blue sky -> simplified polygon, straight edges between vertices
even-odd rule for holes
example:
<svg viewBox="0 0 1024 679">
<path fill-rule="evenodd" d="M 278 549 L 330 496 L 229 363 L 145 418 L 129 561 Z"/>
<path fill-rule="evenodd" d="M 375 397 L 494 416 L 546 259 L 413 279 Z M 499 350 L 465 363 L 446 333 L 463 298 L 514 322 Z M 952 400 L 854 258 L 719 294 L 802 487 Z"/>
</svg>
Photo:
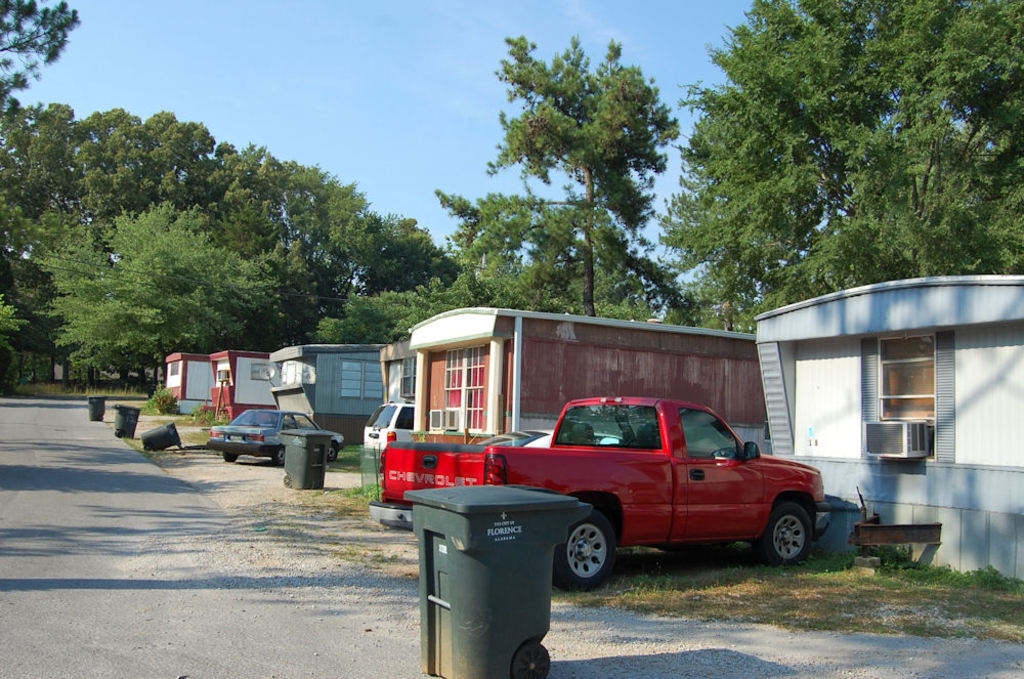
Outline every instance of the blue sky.
<svg viewBox="0 0 1024 679">
<path fill-rule="evenodd" d="M 523 35 L 538 45 L 535 55 L 547 62 L 565 50 L 576 35 L 593 65 L 602 60 L 611 39 L 623 44 L 622 64 L 638 67 L 660 89 L 662 100 L 674 109 L 686 135 L 692 121 L 688 112 L 676 106 L 691 82 L 720 83 L 723 75 L 709 60 L 708 48 L 723 46 L 728 28 L 742 23 L 752 0 L 636 0 L 519 0 L 510 3 L 473 0 L 289 0 L 184 0 L 156 2 L 145 0 L 69 0 L 82 19 L 59 62 L 42 69 L 41 80 L 17 95 L 23 104 L 69 103 L 79 118 L 120 107 L 143 120 L 160 111 L 173 112 L 180 121 L 202 122 L 219 142 L 264 146 L 278 159 L 319 167 L 344 183 L 355 183 L 378 213 L 415 218 L 440 246 L 458 224 L 437 204 L 436 189 L 474 200 L 492 192 L 515 192 L 521 186 L 516 168 L 492 177 L 485 172 L 502 138 L 498 113 L 509 108 L 504 87 L 494 74 L 507 54 L 504 38 Z M 678 185 L 678 152 L 670 151 L 670 171 L 657 184 L 659 212 Z"/>
</svg>

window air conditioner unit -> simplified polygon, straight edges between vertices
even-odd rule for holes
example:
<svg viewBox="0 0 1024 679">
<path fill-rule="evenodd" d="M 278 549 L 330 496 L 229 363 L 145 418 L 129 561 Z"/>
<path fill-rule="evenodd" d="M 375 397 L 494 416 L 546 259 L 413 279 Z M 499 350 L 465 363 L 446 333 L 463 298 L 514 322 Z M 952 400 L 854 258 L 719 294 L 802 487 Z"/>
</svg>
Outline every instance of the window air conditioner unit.
<svg viewBox="0 0 1024 679">
<path fill-rule="evenodd" d="M 461 429 L 461 422 L 460 411 L 457 409 L 446 409 L 444 412 L 444 424 L 443 429 L 448 430 L 457 430 Z"/>
<path fill-rule="evenodd" d="M 230 370 L 217 370 L 217 381 L 221 383 L 226 383 L 230 381 Z"/>
<path fill-rule="evenodd" d="M 864 422 L 864 433 L 865 449 L 868 454 L 884 458 L 903 459 L 914 459 L 928 457 L 932 454 L 933 426 L 926 422 Z"/>
<path fill-rule="evenodd" d="M 461 426 L 460 410 L 456 409 L 446 409 L 442 410 L 430 410 L 430 430 L 459 430 Z"/>
</svg>

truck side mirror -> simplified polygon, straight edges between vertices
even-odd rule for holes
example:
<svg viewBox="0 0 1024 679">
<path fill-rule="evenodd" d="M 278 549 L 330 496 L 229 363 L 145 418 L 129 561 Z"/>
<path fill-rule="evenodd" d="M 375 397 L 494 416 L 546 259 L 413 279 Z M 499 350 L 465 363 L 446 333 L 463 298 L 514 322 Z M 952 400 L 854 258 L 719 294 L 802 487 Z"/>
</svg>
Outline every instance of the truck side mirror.
<svg viewBox="0 0 1024 679">
<path fill-rule="evenodd" d="M 743 444 L 743 459 L 748 460 L 755 459 L 761 456 L 758 444 L 753 441 L 749 441 Z"/>
</svg>

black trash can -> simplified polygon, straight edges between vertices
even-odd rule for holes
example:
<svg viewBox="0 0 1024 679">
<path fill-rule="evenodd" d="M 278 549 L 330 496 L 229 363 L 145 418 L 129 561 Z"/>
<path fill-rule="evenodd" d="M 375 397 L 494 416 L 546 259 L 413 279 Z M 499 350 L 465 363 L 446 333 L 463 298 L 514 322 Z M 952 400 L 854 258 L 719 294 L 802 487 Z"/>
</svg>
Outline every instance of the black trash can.
<svg viewBox="0 0 1024 679">
<path fill-rule="evenodd" d="M 541 643 L 550 626 L 553 552 L 556 545 L 565 542 L 570 526 L 588 515 L 593 507 L 574 498 L 545 490 L 518 486 L 465 486 L 407 492 L 404 497 L 413 503 L 413 523 L 420 550 L 421 670 L 427 674 L 454 679 L 492 679 L 500 676 L 515 679 L 545 679 L 550 668 L 549 654 Z"/>
<path fill-rule="evenodd" d="M 280 431 L 280 437 L 285 444 L 285 469 L 284 486 L 297 489 L 323 489 L 327 464 L 327 456 L 331 443 L 331 434 L 318 429 L 294 429 Z"/>
<path fill-rule="evenodd" d="M 141 437 L 144 449 L 148 451 L 155 451 L 165 449 L 173 445 L 181 448 L 181 441 L 174 422 L 171 422 L 143 433 Z"/>
<path fill-rule="evenodd" d="M 105 413 L 105 397 L 97 396 L 90 396 L 88 399 L 88 409 L 90 421 L 102 421 Z"/>
<path fill-rule="evenodd" d="M 140 408 L 131 407 L 118 404 L 114 406 L 115 411 L 114 430 L 115 436 L 119 438 L 134 438 L 140 412 Z"/>
</svg>

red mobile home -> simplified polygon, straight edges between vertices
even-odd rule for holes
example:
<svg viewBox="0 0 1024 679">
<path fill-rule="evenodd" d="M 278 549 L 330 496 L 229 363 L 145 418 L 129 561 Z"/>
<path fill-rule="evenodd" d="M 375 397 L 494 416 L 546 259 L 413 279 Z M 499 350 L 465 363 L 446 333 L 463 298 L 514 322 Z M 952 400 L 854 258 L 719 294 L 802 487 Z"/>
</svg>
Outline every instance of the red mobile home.
<svg viewBox="0 0 1024 679">
<path fill-rule="evenodd" d="M 212 354 L 208 358 L 214 378 L 214 386 L 210 389 L 211 401 L 218 412 L 224 412 L 230 420 L 246 410 L 258 408 L 271 409 L 277 408 L 271 388 L 271 379 L 274 374 L 273 365 L 269 358 L 270 353 L 228 350 Z"/>
</svg>

